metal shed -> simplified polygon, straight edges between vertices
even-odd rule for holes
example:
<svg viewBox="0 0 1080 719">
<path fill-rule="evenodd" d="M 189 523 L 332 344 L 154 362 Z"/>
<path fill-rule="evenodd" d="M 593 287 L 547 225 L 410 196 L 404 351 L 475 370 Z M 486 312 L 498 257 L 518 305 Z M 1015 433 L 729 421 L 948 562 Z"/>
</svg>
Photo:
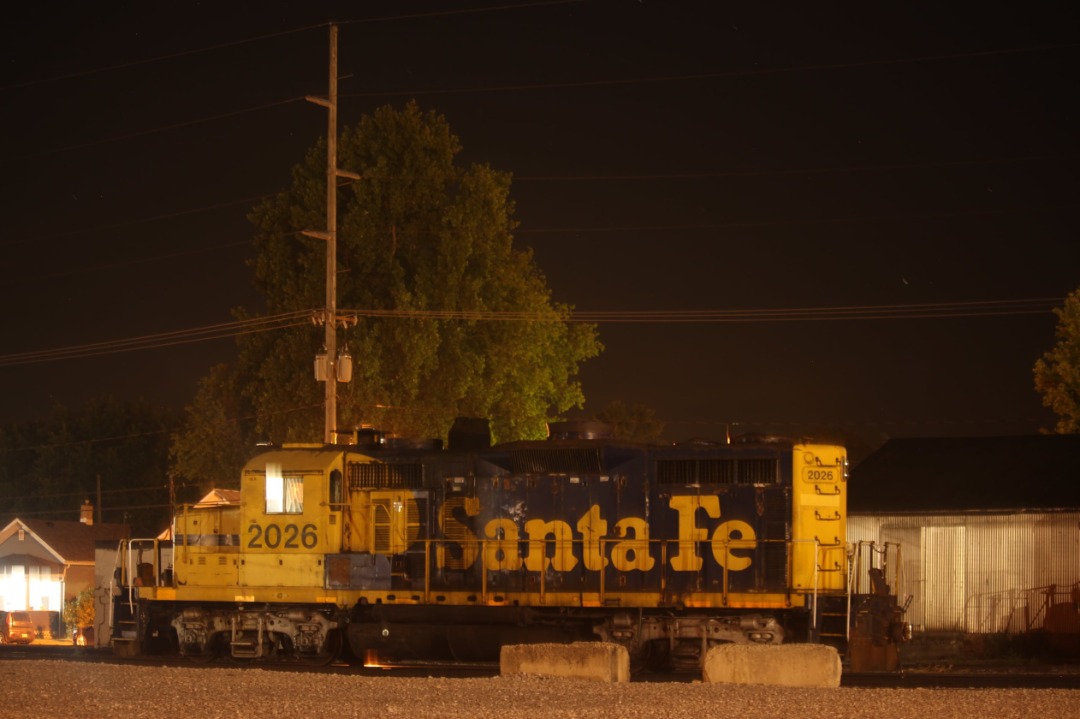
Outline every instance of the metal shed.
<svg viewBox="0 0 1080 719">
<path fill-rule="evenodd" d="M 898 543 L 902 551 L 899 570 L 903 593 L 913 595 L 907 618 L 917 632 L 979 634 L 1021 633 L 1043 627 L 1050 605 L 1080 601 L 1080 455 L 1080 436 L 1046 436 L 1023 437 L 891 440 L 851 472 L 848 542 Z"/>
<path fill-rule="evenodd" d="M 917 632 L 1016 633 L 1042 628 L 1048 604 L 1071 601 L 1074 588 L 1080 586 L 1080 512 L 1062 512 L 862 515 L 848 517 L 848 541 L 871 540 L 880 543 L 899 543 L 901 551 L 902 592 L 913 596 L 906 618 Z"/>
</svg>

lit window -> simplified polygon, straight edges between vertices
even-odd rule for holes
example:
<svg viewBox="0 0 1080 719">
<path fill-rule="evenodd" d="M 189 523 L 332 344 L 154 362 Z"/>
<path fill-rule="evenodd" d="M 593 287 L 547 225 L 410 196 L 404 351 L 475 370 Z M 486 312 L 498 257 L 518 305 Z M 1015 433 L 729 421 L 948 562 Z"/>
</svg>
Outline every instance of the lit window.
<svg viewBox="0 0 1080 719">
<path fill-rule="evenodd" d="M 269 514 L 298 514 L 303 512 L 303 478 L 298 476 L 285 476 L 281 464 L 269 463 L 266 469 L 265 496 L 265 512 Z"/>
</svg>

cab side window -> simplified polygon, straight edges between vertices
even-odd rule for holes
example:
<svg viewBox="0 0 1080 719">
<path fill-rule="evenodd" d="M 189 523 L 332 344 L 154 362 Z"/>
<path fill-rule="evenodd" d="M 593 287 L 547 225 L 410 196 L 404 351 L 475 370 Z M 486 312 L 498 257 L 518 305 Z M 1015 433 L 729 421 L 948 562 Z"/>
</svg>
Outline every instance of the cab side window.
<svg viewBox="0 0 1080 719">
<path fill-rule="evenodd" d="M 303 478 L 299 476 L 287 476 L 283 474 L 281 464 L 268 464 L 266 469 L 265 498 L 265 513 L 270 514 L 299 514 L 303 512 Z"/>
</svg>

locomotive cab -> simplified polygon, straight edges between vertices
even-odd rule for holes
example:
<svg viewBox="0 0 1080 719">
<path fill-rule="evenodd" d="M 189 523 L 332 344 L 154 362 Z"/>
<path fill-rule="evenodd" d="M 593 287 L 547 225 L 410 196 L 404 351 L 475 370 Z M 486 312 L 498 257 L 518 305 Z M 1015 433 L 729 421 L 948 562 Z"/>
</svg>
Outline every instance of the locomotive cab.
<svg viewBox="0 0 1080 719">
<path fill-rule="evenodd" d="M 240 542 L 242 555 L 238 571 L 238 587 L 245 587 L 277 587 L 283 601 L 310 601 L 310 592 L 322 584 L 323 555 L 337 550 L 341 544 L 340 517 L 331 505 L 331 485 L 340 474 L 340 453 L 328 453 L 314 447 L 293 447 L 265 453 L 250 461 L 243 470 L 241 484 Z"/>
</svg>

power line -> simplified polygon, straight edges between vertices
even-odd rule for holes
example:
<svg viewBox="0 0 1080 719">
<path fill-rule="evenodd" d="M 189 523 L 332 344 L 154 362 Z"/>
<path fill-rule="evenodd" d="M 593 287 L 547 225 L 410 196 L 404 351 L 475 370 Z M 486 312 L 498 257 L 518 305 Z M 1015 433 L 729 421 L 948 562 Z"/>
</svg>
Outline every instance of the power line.
<svg viewBox="0 0 1080 719">
<path fill-rule="evenodd" d="M 375 91 L 340 94 L 344 98 L 351 98 L 467 94 L 577 88 L 583 88 L 707 80 L 811 72 L 904 64 L 911 64 L 983 57 L 1042 52 L 1080 47 L 1080 43 L 1064 43 L 1052 45 L 1031 46 L 969 52 L 839 63 L 830 63 L 747 70 L 737 70 L 632 78 L 612 78 L 582 81 L 480 86 L 437 89 L 426 89 Z"/>
<path fill-rule="evenodd" d="M 18 496 L 5 496 L 4 500 L 10 502 L 22 500 L 33 500 L 62 498 L 87 495 L 88 493 L 106 495 L 168 490 L 167 482 L 159 485 L 152 486 L 95 490 L 79 489 L 61 492 L 55 492 L 36 494 L 29 494 Z"/>
<path fill-rule="evenodd" d="M 936 212 L 823 218 L 801 218 L 773 220 L 651 225 L 606 225 L 587 227 L 520 227 L 515 230 L 515 235 L 617 232 L 677 231 L 790 226 L 821 224 L 850 224 L 985 216 L 1020 213 L 1047 212 L 1076 209 L 1075 203 L 1037 206 Z M 921 164 L 792 169 L 783 170 L 709 173 L 677 173 L 563 176 L 525 176 L 513 179 L 528 181 L 609 181 L 691 179 L 706 179 L 732 177 L 771 176 L 919 169 L 1047 160 L 1066 160 L 1069 156 L 1027 156 L 1029 157 L 934 162 Z M 269 194 L 222 202 L 195 208 L 65 232 L 22 239 L 10 244 L 16 245 L 31 244 L 135 226 L 261 201 L 273 196 Z M 8 281 L 27 281 L 61 277 L 93 271 L 156 261 L 250 244 L 242 241 L 102 265 L 88 266 L 36 276 L 21 276 Z M 365 176 L 365 179 L 382 179 L 375 176 Z"/>
<path fill-rule="evenodd" d="M 1003 316 L 1048 313 L 1061 304 L 1064 298 L 1041 298 L 1037 299 L 975 301 L 964 302 L 805 308 L 739 310 L 694 310 L 618 312 L 574 312 L 574 320 L 590 322 L 730 322 L 815 321 L 948 318 Z"/>
<path fill-rule="evenodd" d="M 58 508 L 54 509 L 32 510 L 7 510 L 3 516 L 23 518 L 73 515 L 77 510 L 74 511 L 69 508 Z M 122 507 L 115 507 L 107 506 L 100 508 L 104 513 L 109 514 L 125 510 L 154 509 L 168 508 L 174 506 L 170 504 L 167 503 L 163 504 L 155 504 L 133 505 Z"/>
<path fill-rule="evenodd" d="M 302 310 L 261 317 L 188 329 L 53 349 L 30 351 L 0 355 L 0 367 L 39 363 L 97 356 L 215 340 L 309 324 L 315 310 Z"/>
<path fill-rule="evenodd" d="M 736 221 L 709 223 L 690 223 L 651 225 L 619 225 L 584 227 L 521 228 L 515 229 L 515 234 L 550 234 L 583 233 L 682 231 L 766 227 L 805 226 L 824 224 L 854 224 L 990 216 L 1035 212 L 1045 212 L 1076 209 L 1077 203 L 1028 207 L 999 208 L 984 210 L 968 210 L 859 216 Z"/>
<path fill-rule="evenodd" d="M 901 58 L 749 70 L 741 70 L 634 78 L 613 78 L 585 81 L 525 84 L 521 85 L 494 85 L 440 89 L 379 91 L 340 94 L 341 98 L 462 94 L 624 85 L 778 74 L 898 64 L 903 64 L 1040 52 L 1079 47 L 1080 43 L 1057 44 Z M 0 163 L 24 160 L 155 134 L 171 130 L 203 124 L 302 101 L 305 97 L 299 96 L 271 101 L 264 104 L 107 138 L 0 159 Z M 325 27 L 331 23 L 324 23 L 301 28 L 128 63 L 74 73 L 39 82 L 43 83 L 192 55 Z M 355 24 L 425 18 L 579 2 L 584 0 L 553 0 L 531 4 L 421 13 L 346 21 L 338 24 Z M 5 90 L 38 83 L 25 83 L 1 88 Z"/>
<path fill-rule="evenodd" d="M 19 447 L 8 447 L 0 445 L 0 454 L 17 452 L 36 451 L 47 449 L 60 449 L 73 446 L 88 445 L 169 434 L 177 431 L 181 427 L 174 427 L 158 430 L 97 438 L 92 438 Z M 238 425 L 247 422 L 252 422 L 261 417 L 273 417 L 322 409 L 322 403 L 275 409 L 271 411 L 258 412 L 258 415 L 249 415 L 227 418 L 223 420 L 228 424 Z M 129 491 L 127 490 L 108 490 L 112 491 Z"/>
<path fill-rule="evenodd" d="M 21 447 L 7 447 L 0 445 L 0 453 L 19 451 L 35 451 L 79 446 L 100 444 L 167 435 L 177 431 L 178 427 L 169 427 L 161 429 L 105 437 L 80 439 Z"/>
<path fill-rule="evenodd" d="M 805 168 L 783 168 L 771 170 L 746 170 L 695 172 L 645 173 L 618 173 L 567 175 L 513 175 L 513 182 L 552 182 L 681 180 L 769 177 L 870 172 L 887 172 L 913 170 L 984 166 L 990 165 L 1047 161 L 1054 162 L 1074 161 L 1077 157 L 1069 154 L 1037 155 L 976 159 L 964 159 L 892 164 L 813 167 Z"/>
<path fill-rule="evenodd" d="M 255 106 L 172 124 L 165 125 L 106 138 L 102 138 L 72 145 L 58 147 L 0 159 L 0 163 L 7 162 L 13 162 L 44 157 L 65 152 L 78 150 L 152 135 L 174 130 L 227 119 L 250 113 L 303 101 L 305 97 L 300 96 L 271 102 Z"/>
<path fill-rule="evenodd" d="M 339 25 L 364 24 L 417 19 L 425 19 L 491 12 L 495 12 L 582 3 L 586 0 L 537 0 L 530 2 L 488 6 L 476 8 L 467 8 L 392 15 L 338 22 Z"/>
<path fill-rule="evenodd" d="M 952 318 L 1006 316 L 1049 313 L 1063 302 L 1063 298 L 1038 298 L 1033 299 L 975 301 L 942 303 L 761 309 L 714 310 L 583 310 L 561 313 L 555 310 L 538 312 L 490 311 L 477 310 L 343 309 L 339 314 L 355 317 L 485 321 L 621 323 L 729 323 L 907 319 Z"/>
<path fill-rule="evenodd" d="M 274 193 L 246 197 L 241 199 L 220 202 L 168 213 L 90 227 L 86 227 L 72 231 L 42 235 L 11 242 L 10 245 L 39 244 L 43 242 L 89 234 L 94 232 L 109 231 L 119 229 L 216 210 L 232 206 L 257 202 L 275 196 Z"/>
<path fill-rule="evenodd" d="M 654 82 L 827 69 L 921 62 L 1038 52 L 1077 47 L 1080 43 L 1064 43 L 1051 45 L 1031 46 L 865 61 L 711 73 L 699 73 L 649 78 L 619 78 L 573 83 L 548 83 L 514 86 L 483 86 L 456 90 L 402 91 L 369 94 L 409 94 L 494 91 L 517 89 L 565 87 Z M 729 177 L 760 177 L 828 173 L 901 170 L 1064 159 L 1060 156 L 1040 156 L 867 166 L 705 173 L 686 173 L 523 176 L 514 177 L 521 181 L 614 181 L 680 179 L 705 179 Z M 520 229 L 520 233 L 623 231 L 646 229 L 701 229 L 817 223 L 860 222 L 864 221 L 1003 213 L 1017 210 L 1001 209 L 985 212 L 892 216 L 873 218 L 843 218 L 737 223 L 704 224 L 688 226 Z M 99 140 L 0 160 L 4 162 L 103 144 L 227 118 L 296 102 L 303 97 L 292 97 L 238 110 Z M 77 77 L 137 65 L 203 53 L 324 27 L 330 23 L 313 25 L 160 56 L 144 60 L 67 74 L 54 79 Z M 520 9 L 565 4 L 581 0 L 551 0 L 541 2 L 405 14 L 348 21 L 343 24 L 360 24 Z M 98 227 L 104 229 L 128 226 L 251 201 L 237 200 L 181 212 Z M 96 230 L 87 229 L 48 237 L 83 234 Z M 45 277 L 61 276 L 87 270 L 81 269 Z M 37 237 L 16 243 L 38 242 L 45 238 Z M 144 261 L 153 261 L 170 257 L 161 255 Z M 1018 211 L 1031 211 L 1030 207 Z"/>
<path fill-rule="evenodd" d="M 328 21 L 319 23 L 202 47 L 131 61 L 71 72 L 47 78 L 0 86 L 0 91 L 5 91 L 53 83 L 64 80 L 81 78 L 113 71 L 157 63 L 264 41 L 290 35 L 327 27 L 332 23 Z M 585 0 L 540 0 L 535 2 L 474 8 L 425 12 L 369 18 L 338 22 L 338 25 L 375 23 L 481 13 L 580 3 Z"/>
<path fill-rule="evenodd" d="M 1064 301 L 1062 297 L 1025 299 L 889 305 L 844 306 L 805 308 L 674 310 L 601 310 L 564 312 L 554 308 L 538 312 L 528 311 L 381 309 L 342 309 L 338 317 L 356 319 L 360 317 L 460 321 L 630 323 L 745 323 L 948 318 L 996 317 L 1050 313 Z M 0 367 L 33 364 L 160 348 L 277 330 L 309 324 L 320 310 L 310 309 L 196 328 L 81 345 L 0 355 Z"/>
<path fill-rule="evenodd" d="M 38 282 L 42 280 L 53 279 L 91 272 L 120 268 L 196 255 L 214 251 L 242 246 L 251 246 L 251 241 L 244 241 L 227 243 L 201 248 L 196 248 L 185 251 L 128 260 L 105 264 L 83 266 L 67 270 L 37 275 L 23 275 L 8 281 L 12 283 Z"/>
<path fill-rule="evenodd" d="M 8 85 L 0 87 L 0 91 L 6 91 L 47 84 L 65 80 L 81 78 L 113 71 L 157 63 L 173 59 L 181 58 L 262 41 L 273 38 L 304 32 L 322 27 L 326 27 L 329 23 L 320 24 L 286 30 L 218 44 L 126 62 L 92 68 L 63 74 L 47 78 Z"/>
</svg>

